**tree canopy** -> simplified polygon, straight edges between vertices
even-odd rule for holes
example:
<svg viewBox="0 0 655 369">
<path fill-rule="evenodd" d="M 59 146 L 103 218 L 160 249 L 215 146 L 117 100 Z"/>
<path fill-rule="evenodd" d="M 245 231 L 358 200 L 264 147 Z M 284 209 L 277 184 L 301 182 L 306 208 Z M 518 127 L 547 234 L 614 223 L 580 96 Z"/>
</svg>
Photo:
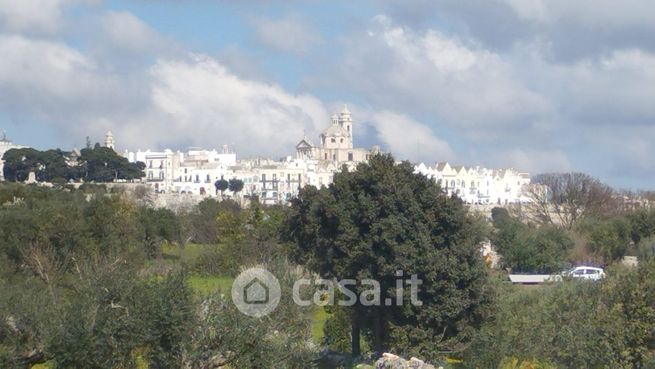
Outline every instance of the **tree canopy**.
<svg viewBox="0 0 655 369">
<path fill-rule="evenodd" d="M 233 192 L 233 193 L 237 193 L 243 190 L 244 185 L 243 181 L 235 178 L 229 180 L 228 186 L 229 190 Z"/>
<path fill-rule="evenodd" d="M 368 164 L 360 164 L 354 172 L 343 171 L 335 175 L 333 183 L 327 188 L 304 187 L 293 202 L 288 223 L 289 233 L 293 242 L 292 255 L 303 265 L 327 279 L 353 279 L 359 281 L 366 278 L 377 280 L 381 288 L 380 302 L 396 295 L 397 271 L 403 271 L 404 279 L 415 273 L 422 282 L 418 295 L 423 306 L 412 306 L 405 287 L 403 306 L 362 306 L 361 302 L 350 308 L 352 333 L 352 351 L 356 356 L 359 352 L 359 336 L 362 329 L 371 337 L 375 350 L 392 349 L 433 358 L 439 350 L 459 348 L 458 344 L 470 338 L 471 329 L 481 322 L 486 300 L 484 287 L 486 276 L 475 232 L 470 232 L 473 222 L 460 200 L 448 197 L 434 181 L 415 173 L 410 163 L 395 164 L 391 155 L 373 155 Z M 364 290 L 358 285 L 357 294 Z"/>
<path fill-rule="evenodd" d="M 530 206 L 538 219 L 544 223 L 561 225 L 568 229 L 572 229 L 581 221 L 589 217 L 600 217 L 616 210 L 613 189 L 599 180 L 587 174 L 581 173 L 544 173 L 532 177 L 532 183 L 528 190 L 528 195 L 531 199 Z"/>
<path fill-rule="evenodd" d="M 216 189 L 216 193 L 221 192 L 219 193 L 223 194 L 223 192 L 229 188 L 229 182 L 226 180 L 222 178 L 221 178 L 214 183 Z"/>
<path fill-rule="evenodd" d="M 551 225 L 542 225 L 541 227 L 525 224 L 514 218 L 507 216 L 500 216 L 494 223 L 495 231 L 491 238 L 492 242 L 495 246 L 497 251 L 502 255 L 501 264 L 504 268 L 511 268 L 512 272 L 529 273 L 552 273 L 561 271 L 567 267 L 566 259 L 568 252 L 574 247 L 574 241 L 565 230 Z"/>
<path fill-rule="evenodd" d="M 81 179 L 85 181 L 106 182 L 117 180 L 128 180 L 142 178 L 144 174 L 143 170 L 146 166 L 142 163 L 131 163 L 125 158 L 119 155 L 112 149 L 96 145 L 95 147 L 82 149 L 80 157 L 73 160 L 72 153 L 62 151 L 58 149 L 42 151 L 30 148 L 10 149 L 2 156 L 5 162 L 3 173 L 7 181 L 21 182 L 26 180 L 30 172 L 34 172 L 38 182 L 51 182 L 75 180 Z"/>
</svg>

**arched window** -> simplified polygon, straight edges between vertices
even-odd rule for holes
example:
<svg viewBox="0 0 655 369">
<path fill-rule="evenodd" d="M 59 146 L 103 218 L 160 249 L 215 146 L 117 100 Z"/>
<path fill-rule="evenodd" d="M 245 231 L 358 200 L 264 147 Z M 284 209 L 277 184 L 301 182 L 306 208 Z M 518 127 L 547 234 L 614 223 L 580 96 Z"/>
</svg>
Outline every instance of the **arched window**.
<svg viewBox="0 0 655 369">
<path fill-rule="evenodd" d="M 353 154 L 354 153 L 350 152 L 348 154 L 348 161 L 353 161 L 354 157 L 353 159 Z"/>
<path fill-rule="evenodd" d="M 336 139 L 335 138 L 331 138 L 331 142 L 334 143 L 336 142 Z"/>
</svg>

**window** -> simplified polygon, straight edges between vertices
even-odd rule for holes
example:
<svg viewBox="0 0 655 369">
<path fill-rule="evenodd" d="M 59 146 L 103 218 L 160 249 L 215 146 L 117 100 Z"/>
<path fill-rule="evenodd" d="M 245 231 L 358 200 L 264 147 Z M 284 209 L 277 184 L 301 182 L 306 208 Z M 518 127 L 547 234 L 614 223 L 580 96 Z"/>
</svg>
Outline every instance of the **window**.
<svg viewBox="0 0 655 369">
<path fill-rule="evenodd" d="M 159 173 L 159 179 L 163 180 L 164 178 L 164 173 L 165 172 L 161 171 Z"/>
<path fill-rule="evenodd" d="M 331 142 L 334 143 L 336 142 L 336 139 L 335 138 L 331 138 Z"/>
<path fill-rule="evenodd" d="M 324 155 L 325 160 L 329 159 L 328 158 L 328 154 L 326 152 Z"/>
<path fill-rule="evenodd" d="M 348 161 L 352 161 L 354 160 L 353 158 L 353 154 L 354 153 L 350 152 L 348 154 Z"/>
<path fill-rule="evenodd" d="M 340 143 L 343 143 L 344 141 L 344 140 L 342 137 L 340 140 Z"/>
</svg>

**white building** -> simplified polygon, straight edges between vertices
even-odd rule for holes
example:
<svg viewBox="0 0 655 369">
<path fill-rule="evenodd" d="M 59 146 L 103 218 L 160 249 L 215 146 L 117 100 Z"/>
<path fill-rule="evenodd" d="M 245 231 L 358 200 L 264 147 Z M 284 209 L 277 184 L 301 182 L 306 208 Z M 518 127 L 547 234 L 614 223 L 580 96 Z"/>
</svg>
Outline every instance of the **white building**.
<svg viewBox="0 0 655 369">
<path fill-rule="evenodd" d="M 306 185 L 312 185 L 320 188 L 331 184 L 335 173 L 345 165 L 349 171 L 355 170 L 357 164 L 368 160 L 371 154 L 379 151 L 378 147 L 367 149 L 354 147 L 353 121 L 350 113 L 345 105 L 340 115 L 332 115 L 331 124 L 319 135 L 320 145 L 314 145 L 305 137 L 296 146 L 296 156 L 277 161 L 263 158 L 240 160 L 225 145 L 221 151 L 190 148 L 185 152 L 166 150 L 157 152 L 148 150 L 124 154 L 131 162 L 140 161 L 145 163 L 146 180 L 158 192 L 186 193 L 216 197 L 215 182 L 220 179 L 228 180 L 238 179 L 244 182 L 243 190 L 236 194 L 226 191 L 222 194 L 228 197 L 237 196 L 258 197 L 261 202 L 268 204 L 286 203 L 297 195 L 299 190 Z M 424 174 L 439 183 L 447 194 L 458 196 L 468 204 L 506 204 L 528 201 L 522 192 L 524 186 L 530 183 L 529 174 L 510 169 L 496 170 L 478 167 L 452 166 L 445 161 L 430 167 L 422 163 L 415 167 L 415 172 Z M 114 144 L 113 136 L 109 131 L 105 142 L 108 147 Z"/>
<path fill-rule="evenodd" d="M 7 138 L 5 133 L 3 132 L 2 136 L 0 139 L 0 180 L 4 180 L 4 160 L 2 159 L 7 151 L 14 149 L 26 148 L 26 146 L 15 145 L 14 143 Z"/>
<path fill-rule="evenodd" d="M 155 192 L 180 192 L 202 194 L 213 193 L 215 181 L 221 178 L 229 171 L 229 167 L 237 165 L 236 154 L 228 150 L 226 145 L 221 151 L 213 150 L 205 150 L 197 148 L 190 148 L 186 153 L 167 149 L 163 151 L 153 151 L 149 150 L 133 152 L 126 151 L 124 155 L 131 162 L 143 162 L 145 166 L 145 181 L 153 186 Z"/>
<path fill-rule="evenodd" d="M 530 184 L 530 177 L 528 173 L 517 171 L 513 169 L 501 169 L 497 170 L 478 167 L 451 166 L 448 162 L 439 162 L 433 167 L 429 167 L 422 163 L 415 167 L 415 172 L 420 173 L 436 181 L 448 195 L 456 195 L 468 204 L 492 204 L 503 205 L 530 201 L 523 193 L 525 186 Z"/>
<path fill-rule="evenodd" d="M 320 141 L 320 145 L 314 145 L 308 138 L 304 137 L 296 146 L 296 155 L 297 159 L 330 161 L 336 163 L 357 163 L 367 161 L 370 154 L 369 150 L 362 148 L 354 148 L 353 129 L 353 122 L 350 112 L 345 105 L 340 115 L 334 114 L 331 119 L 331 125 L 323 131 L 319 137 Z"/>
</svg>

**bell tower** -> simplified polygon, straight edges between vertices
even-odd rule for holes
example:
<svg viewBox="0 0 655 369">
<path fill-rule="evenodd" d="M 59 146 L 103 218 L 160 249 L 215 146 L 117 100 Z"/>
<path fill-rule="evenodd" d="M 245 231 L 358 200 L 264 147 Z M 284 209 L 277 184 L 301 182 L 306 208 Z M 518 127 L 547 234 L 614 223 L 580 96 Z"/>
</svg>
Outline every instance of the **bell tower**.
<svg viewBox="0 0 655 369">
<path fill-rule="evenodd" d="M 109 148 L 114 149 L 114 140 L 113 135 L 111 131 L 108 131 L 105 136 L 105 147 Z"/>
<path fill-rule="evenodd" d="M 353 127 L 351 114 L 345 103 L 343 109 L 339 116 L 339 123 L 348 133 L 348 147 L 353 149 Z"/>
</svg>

